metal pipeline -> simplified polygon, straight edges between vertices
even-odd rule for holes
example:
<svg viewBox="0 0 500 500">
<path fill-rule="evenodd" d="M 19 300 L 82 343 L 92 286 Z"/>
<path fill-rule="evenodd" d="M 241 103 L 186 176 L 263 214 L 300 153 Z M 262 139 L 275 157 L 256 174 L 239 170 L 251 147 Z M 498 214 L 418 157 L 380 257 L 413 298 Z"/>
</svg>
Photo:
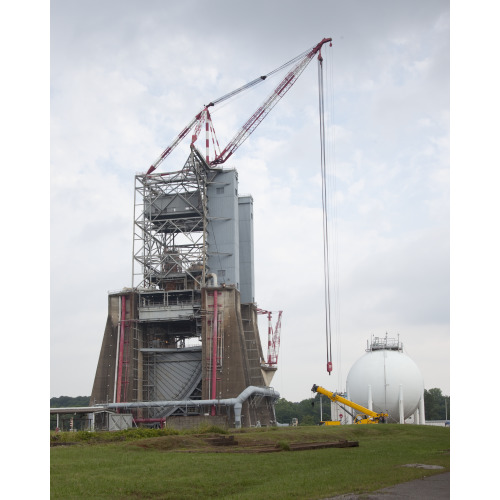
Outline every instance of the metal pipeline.
<svg viewBox="0 0 500 500">
<path fill-rule="evenodd" d="M 171 407 L 182 406 L 201 406 L 218 405 L 233 406 L 235 417 L 235 428 L 241 428 L 241 413 L 243 404 L 251 395 L 258 394 L 270 397 L 275 401 L 281 397 L 279 393 L 273 389 L 254 386 L 249 386 L 235 398 L 202 400 L 163 401 L 112 403 L 99 405 L 95 405 L 108 409 L 133 408 Z"/>
<path fill-rule="evenodd" d="M 125 327 L 126 309 L 126 296 L 122 294 L 121 298 L 120 321 L 120 326 L 119 324 L 120 332 L 119 354 L 118 369 L 118 375 L 116 394 L 116 400 L 118 404 L 121 400 L 122 384 L 122 374 L 123 366 L 124 346 Z"/>
<path fill-rule="evenodd" d="M 216 394 L 217 372 L 217 347 L 218 325 L 218 291 L 215 289 L 213 292 L 213 307 L 212 330 L 212 365 L 211 388 L 211 398 L 215 400 Z M 216 408 L 214 404 L 211 409 L 211 415 L 215 416 L 216 412 Z"/>
<path fill-rule="evenodd" d="M 166 422 L 166 418 L 134 418 L 133 420 L 135 424 L 140 423 L 160 423 L 162 428 L 165 426 Z"/>
</svg>

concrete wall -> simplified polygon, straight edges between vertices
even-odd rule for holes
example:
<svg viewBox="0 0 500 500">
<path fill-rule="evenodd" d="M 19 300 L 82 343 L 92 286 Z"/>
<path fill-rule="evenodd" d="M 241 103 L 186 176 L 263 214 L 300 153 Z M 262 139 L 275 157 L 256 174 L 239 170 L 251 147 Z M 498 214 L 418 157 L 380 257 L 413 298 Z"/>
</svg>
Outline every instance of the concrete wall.
<svg viewBox="0 0 500 500">
<path fill-rule="evenodd" d="M 91 394 L 91 404 L 97 404 L 115 401 L 115 376 L 117 372 L 117 361 L 121 331 L 120 326 L 120 316 L 121 296 L 125 295 L 126 311 L 122 318 L 125 322 L 125 331 L 122 370 L 122 388 L 121 401 L 136 401 L 139 388 L 142 384 L 142 360 L 134 360 L 134 352 L 140 349 L 139 340 L 134 334 L 134 320 L 137 316 L 136 303 L 135 298 L 136 294 L 132 292 L 126 292 L 122 294 L 109 294 L 108 299 L 108 314 L 93 386 Z"/>
<path fill-rule="evenodd" d="M 213 327 L 211 320 L 213 313 L 213 292 L 218 292 L 218 315 L 220 319 L 218 326 L 218 352 L 222 357 L 218 359 L 218 366 L 216 374 L 216 385 L 215 398 L 220 399 L 236 397 L 247 387 L 252 385 L 262 387 L 266 385 L 261 368 L 262 349 L 258 332 L 255 306 L 251 304 L 240 306 L 240 293 L 235 288 L 223 287 L 202 289 L 202 309 L 206 311 L 202 339 L 202 370 L 203 376 L 202 399 L 212 399 L 211 360 L 212 337 Z M 262 425 L 268 425 L 270 421 L 275 419 L 273 409 L 267 405 L 267 397 L 259 400 L 248 400 L 243 404 L 242 415 L 242 423 L 244 427 L 256 425 L 258 419 Z"/>
<path fill-rule="evenodd" d="M 118 335 L 118 305 L 119 301 L 117 295 L 108 295 L 108 313 L 99 357 L 93 386 L 90 401 L 90 405 L 108 402 L 113 402 L 113 391 L 115 380 L 115 365 Z"/>
</svg>

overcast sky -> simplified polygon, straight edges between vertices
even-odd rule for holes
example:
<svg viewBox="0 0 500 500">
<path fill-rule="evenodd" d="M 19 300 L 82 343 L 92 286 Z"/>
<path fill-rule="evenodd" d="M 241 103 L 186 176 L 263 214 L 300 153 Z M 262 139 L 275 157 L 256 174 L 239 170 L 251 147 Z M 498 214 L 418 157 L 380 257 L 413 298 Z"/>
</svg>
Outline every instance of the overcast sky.
<svg viewBox="0 0 500 500">
<path fill-rule="evenodd" d="M 343 390 L 350 366 L 361 357 L 371 336 L 400 336 L 406 352 L 420 368 L 426 388 L 439 387 L 448 395 L 450 388 L 450 222 L 449 129 L 450 45 L 449 2 L 436 0 L 318 1 L 186 2 L 111 0 L 89 1 L 57 0 L 51 1 L 51 114 L 50 397 L 90 395 L 107 317 L 107 293 L 131 284 L 133 194 L 134 174 L 144 172 L 204 104 L 277 67 L 329 36 L 334 46 L 323 49 L 332 75 L 336 186 L 339 283 L 338 330 L 332 377 L 327 375 L 324 316 L 317 69 L 314 59 L 295 85 L 227 164 L 239 171 L 239 192 L 253 194 L 254 212 L 256 300 L 260 308 L 283 311 L 279 369 L 272 384 L 287 400 L 298 401 L 311 396 L 310 387 L 315 383 L 334 390 Z M 220 145 L 227 143 L 279 80 L 212 113 Z M 158 168 L 162 172 L 181 168 L 189 152 L 187 141 Z"/>
</svg>

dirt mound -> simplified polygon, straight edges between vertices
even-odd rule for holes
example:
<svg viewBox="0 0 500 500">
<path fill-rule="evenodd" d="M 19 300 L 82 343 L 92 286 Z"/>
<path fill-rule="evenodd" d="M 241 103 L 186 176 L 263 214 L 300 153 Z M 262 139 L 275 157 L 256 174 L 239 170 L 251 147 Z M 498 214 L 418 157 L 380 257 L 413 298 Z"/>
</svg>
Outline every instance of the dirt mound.
<svg viewBox="0 0 500 500">
<path fill-rule="evenodd" d="M 318 442 L 296 442 L 290 443 L 286 441 L 278 441 L 271 439 L 250 439 L 246 436 L 239 435 L 237 440 L 234 435 L 202 435 L 180 436 L 172 435 L 145 439 L 129 444 L 132 446 L 158 451 L 228 453 L 268 453 L 286 451 L 298 451 L 337 447 L 337 448 L 358 447 L 360 442 L 343 440 L 338 441 Z"/>
</svg>

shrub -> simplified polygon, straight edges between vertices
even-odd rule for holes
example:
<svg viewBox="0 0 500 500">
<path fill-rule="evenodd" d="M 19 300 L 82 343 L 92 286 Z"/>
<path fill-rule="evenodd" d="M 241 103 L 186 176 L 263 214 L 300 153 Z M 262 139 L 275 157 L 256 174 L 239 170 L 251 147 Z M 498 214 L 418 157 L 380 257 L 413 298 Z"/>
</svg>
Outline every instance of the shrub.
<svg viewBox="0 0 500 500">
<path fill-rule="evenodd" d="M 215 425 L 201 424 L 195 432 L 201 434 L 227 434 L 228 432 L 227 430 L 221 427 Z"/>
<path fill-rule="evenodd" d="M 276 447 L 279 448 L 284 451 L 290 451 L 290 445 L 288 441 L 284 440 L 280 440 L 279 442 L 278 440 Z"/>
</svg>

